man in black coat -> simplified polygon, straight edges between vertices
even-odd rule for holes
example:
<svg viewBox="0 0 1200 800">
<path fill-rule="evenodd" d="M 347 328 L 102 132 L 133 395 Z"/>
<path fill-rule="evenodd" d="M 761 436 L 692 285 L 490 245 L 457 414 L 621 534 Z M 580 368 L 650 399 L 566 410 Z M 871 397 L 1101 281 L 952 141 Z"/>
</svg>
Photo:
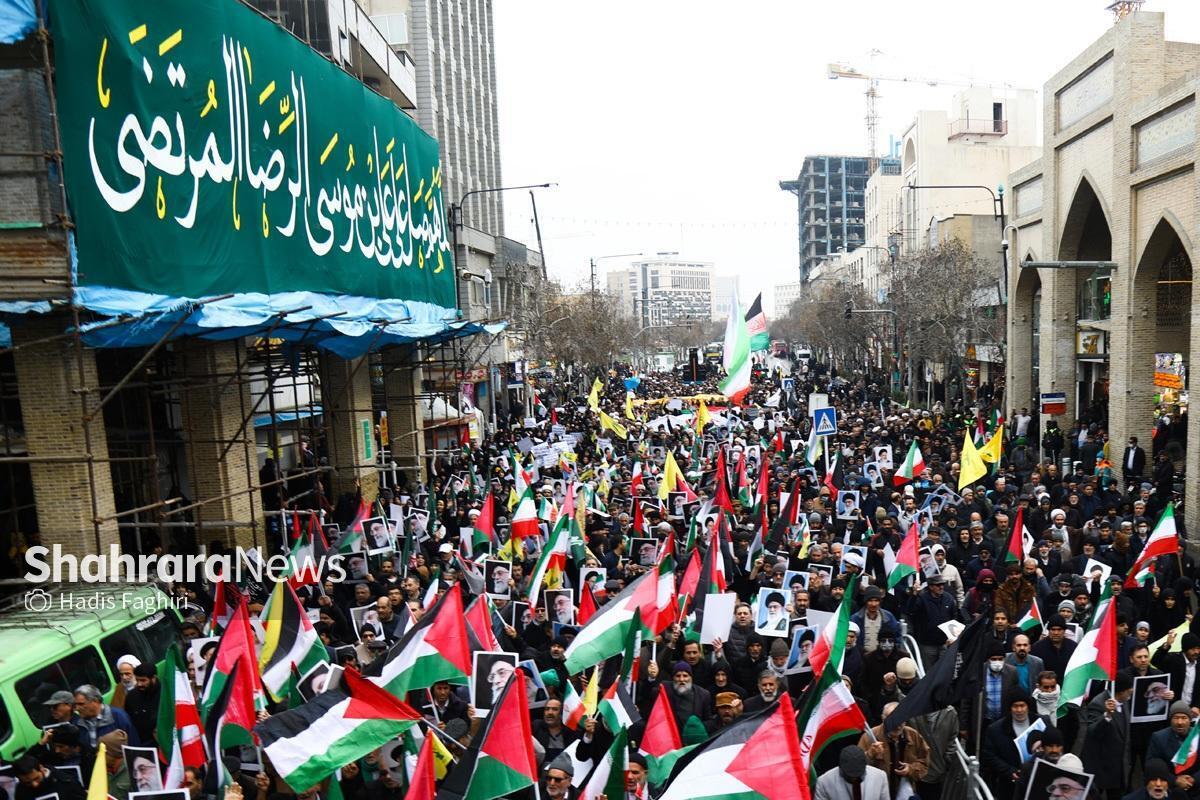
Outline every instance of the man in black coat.
<svg viewBox="0 0 1200 800">
<path fill-rule="evenodd" d="M 1075 648 L 1075 643 L 1065 637 L 1066 625 L 1065 619 L 1058 613 L 1051 615 L 1047 623 L 1047 637 L 1039 641 L 1033 646 L 1031 653 L 1042 660 L 1046 670 L 1054 671 L 1058 682 L 1061 686 L 1069 660 Z"/>
<path fill-rule="evenodd" d="M 695 715 L 702 724 L 713 716 L 713 704 L 711 694 L 705 689 L 694 684 L 691 666 L 686 661 L 679 661 L 672 667 L 671 684 L 668 688 L 668 697 L 678 730 L 682 732 L 690 718 Z M 658 668 L 653 661 L 648 669 L 651 674 L 647 683 L 653 692 L 657 693 Z"/>
<path fill-rule="evenodd" d="M 1188 704 L 1195 714 L 1200 706 L 1200 637 L 1190 631 L 1183 633 L 1181 654 L 1169 652 L 1177 634 L 1173 630 L 1168 633 L 1166 641 L 1152 654 L 1151 666 L 1170 674 L 1176 698 Z"/>
<path fill-rule="evenodd" d="M 1122 473 L 1126 487 L 1135 483 L 1140 483 L 1144 473 L 1146 456 L 1145 452 L 1138 444 L 1137 436 L 1131 436 L 1122 456 Z"/>
<path fill-rule="evenodd" d="M 1111 800 L 1122 796 L 1128 780 L 1128 761 L 1129 705 L 1132 698 L 1132 680 L 1127 673 L 1118 672 L 1114 682 L 1112 695 L 1107 690 L 1100 693 L 1088 703 L 1084 710 L 1084 738 L 1082 752 L 1082 759 L 1085 771 L 1094 775 L 1093 790 L 1106 796 Z"/>
<path fill-rule="evenodd" d="M 1017 688 L 1009 693 L 1005 702 L 1006 709 L 1004 715 L 990 724 L 984 732 L 981 759 L 981 764 L 996 797 L 1009 797 L 1013 795 L 1013 787 L 1020 778 L 1022 771 L 1022 759 L 1016 744 L 1016 738 L 1029 726 L 1042 719 L 1048 730 L 1055 730 L 1053 721 L 1048 717 L 1030 714 L 1036 707 L 1031 698 L 1024 690 Z"/>
</svg>

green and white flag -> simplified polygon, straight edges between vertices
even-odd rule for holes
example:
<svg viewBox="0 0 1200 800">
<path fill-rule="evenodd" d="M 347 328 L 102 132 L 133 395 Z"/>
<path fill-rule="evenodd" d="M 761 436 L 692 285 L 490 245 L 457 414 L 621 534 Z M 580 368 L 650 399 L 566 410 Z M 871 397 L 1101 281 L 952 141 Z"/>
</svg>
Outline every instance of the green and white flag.
<svg viewBox="0 0 1200 800">
<path fill-rule="evenodd" d="M 726 374 L 720 385 L 721 391 L 732 403 L 739 403 L 749 391 L 751 379 L 751 347 L 749 330 L 738 303 L 735 286 L 731 301 L 730 312 L 727 322 L 724 339 L 723 364 Z"/>
<path fill-rule="evenodd" d="M 612 798 L 625 798 L 625 774 L 628 764 L 628 734 L 626 728 L 622 727 L 617 730 L 612 744 L 601 760 L 597 763 L 582 790 L 580 796 L 581 800 L 595 800 L 602 795 Z"/>
</svg>

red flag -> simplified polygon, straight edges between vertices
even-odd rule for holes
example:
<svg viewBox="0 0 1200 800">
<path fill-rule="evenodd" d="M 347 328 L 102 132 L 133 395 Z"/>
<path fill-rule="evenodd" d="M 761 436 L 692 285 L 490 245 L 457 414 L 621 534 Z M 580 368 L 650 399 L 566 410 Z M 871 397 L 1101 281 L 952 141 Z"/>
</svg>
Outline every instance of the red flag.
<svg viewBox="0 0 1200 800">
<path fill-rule="evenodd" d="M 728 485 L 727 473 L 723 447 L 718 449 L 716 472 L 716 485 L 714 501 L 715 506 L 733 513 L 733 506 Z"/>
<path fill-rule="evenodd" d="M 596 612 L 596 604 L 591 587 L 591 583 L 585 581 L 581 589 L 581 593 L 579 605 L 576 615 L 578 625 L 585 625 Z"/>
<path fill-rule="evenodd" d="M 660 684 L 660 690 L 647 720 L 638 749 L 645 755 L 660 758 L 682 747 L 682 740 L 671 707 L 665 684 Z"/>
<path fill-rule="evenodd" d="M 413 774 L 410 779 L 409 787 L 404 800 L 434 800 L 436 791 L 434 758 L 433 753 L 433 739 L 435 734 L 430 732 L 426 734 L 420 749 Z"/>
</svg>

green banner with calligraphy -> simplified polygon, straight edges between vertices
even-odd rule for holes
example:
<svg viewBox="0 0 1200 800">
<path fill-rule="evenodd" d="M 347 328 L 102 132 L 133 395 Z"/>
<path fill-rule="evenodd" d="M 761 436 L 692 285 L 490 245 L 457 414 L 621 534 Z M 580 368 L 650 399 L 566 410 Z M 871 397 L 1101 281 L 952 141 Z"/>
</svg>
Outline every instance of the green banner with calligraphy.
<svg viewBox="0 0 1200 800">
<path fill-rule="evenodd" d="M 436 142 L 403 112 L 269 20 L 233 0 L 54 0 L 50 7 L 68 193 L 76 228 L 80 283 L 191 297 L 228 293 L 304 291 L 422 301 L 455 307 L 454 274 Z"/>
</svg>

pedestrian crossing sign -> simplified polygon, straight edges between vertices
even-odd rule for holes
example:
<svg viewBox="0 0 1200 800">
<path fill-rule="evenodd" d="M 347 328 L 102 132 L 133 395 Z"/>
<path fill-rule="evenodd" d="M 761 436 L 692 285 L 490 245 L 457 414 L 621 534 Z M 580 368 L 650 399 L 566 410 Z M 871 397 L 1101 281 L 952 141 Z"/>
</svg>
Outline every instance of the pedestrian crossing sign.
<svg viewBox="0 0 1200 800">
<path fill-rule="evenodd" d="M 813 422 L 816 434 L 823 436 L 835 434 L 837 429 L 836 420 L 836 409 L 832 407 L 817 408 L 813 410 Z"/>
</svg>

